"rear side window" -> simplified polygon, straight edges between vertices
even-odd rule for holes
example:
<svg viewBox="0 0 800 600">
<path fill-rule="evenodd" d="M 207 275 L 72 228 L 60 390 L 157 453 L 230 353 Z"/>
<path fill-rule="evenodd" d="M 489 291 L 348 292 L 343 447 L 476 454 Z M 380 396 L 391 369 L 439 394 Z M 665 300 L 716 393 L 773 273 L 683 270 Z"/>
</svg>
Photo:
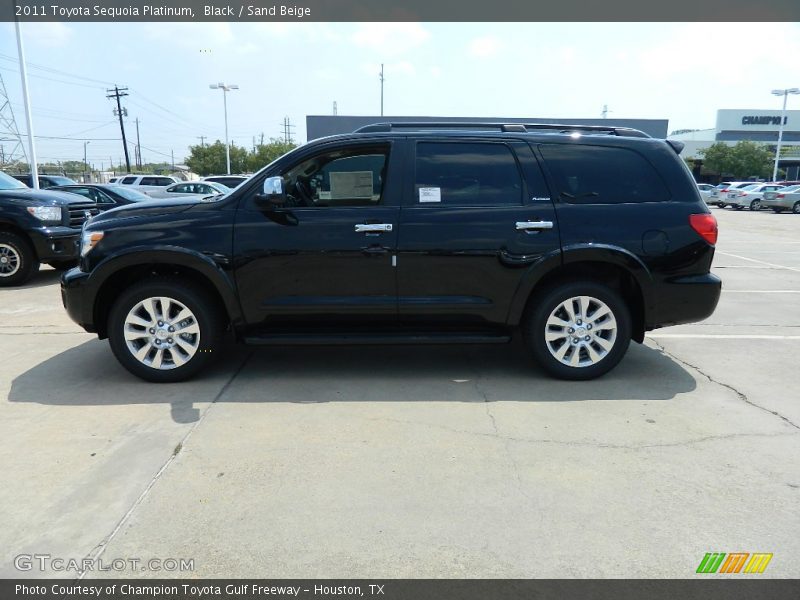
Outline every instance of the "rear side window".
<svg viewBox="0 0 800 600">
<path fill-rule="evenodd" d="M 583 145 L 540 145 L 541 152 L 553 177 L 562 202 L 586 204 L 611 204 L 669 201 L 670 194 L 663 181 L 651 164 L 635 151 L 623 148 Z"/>
<path fill-rule="evenodd" d="M 171 185 L 175 183 L 172 179 L 161 177 L 157 178 L 155 178 L 156 183 L 154 185 L 162 186 L 166 186 Z"/>
<path fill-rule="evenodd" d="M 159 185 L 157 182 L 157 178 L 153 177 L 143 177 L 139 185 L 147 186 L 145 185 L 154 186 Z"/>
<path fill-rule="evenodd" d="M 459 206 L 488 206 L 502 204 L 520 204 L 522 196 L 522 182 L 518 166 L 512 151 L 507 145 L 499 143 L 467 143 L 421 142 L 417 144 L 416 161 L 415 202 L 423 204 Z"/>
</svg>

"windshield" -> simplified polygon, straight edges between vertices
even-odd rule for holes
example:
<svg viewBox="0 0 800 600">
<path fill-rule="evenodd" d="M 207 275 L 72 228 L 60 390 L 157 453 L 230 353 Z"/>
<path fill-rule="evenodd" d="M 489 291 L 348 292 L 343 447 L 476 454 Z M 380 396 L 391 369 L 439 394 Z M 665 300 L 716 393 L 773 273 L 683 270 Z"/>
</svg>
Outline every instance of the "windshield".
<svg viewBox="0 0 800 600">
<path fill-rule="evenodd" d="M 0 190 L 24 189 L 28 187 L 25 184 L 10 176 L 5 173 L 0 172 Z"/>
<path fill-rule="evenodd" d="M 218 191 L 222 194 L 226 194 L 230 192 L 231 190 L 232 189 L 227 186 L 217 182 L 209 182 L 209 186 Z"/>
<path fill-rule="evenodd" d="M 791 193 L 800 190 L 800 185 L 791 185 L 793 186 L 788 186 L 780 189 L 779 192 L 784 193 Z"/>
<path fill-rule="evenodd" d="M 760 183 L 755 185 L 748 185 L 741 188 L 742 190 L 746 191 L 750 191 L 755 190 L 761 187 Z"/>
<path fill-rule="evenodd" d="M 152 200 L 153 198 L 147 195 L 132 189 L 119 185 L 108 186 L 108 190 L 121 197 L 131 201 L 143 201 Z"/>
</svg>

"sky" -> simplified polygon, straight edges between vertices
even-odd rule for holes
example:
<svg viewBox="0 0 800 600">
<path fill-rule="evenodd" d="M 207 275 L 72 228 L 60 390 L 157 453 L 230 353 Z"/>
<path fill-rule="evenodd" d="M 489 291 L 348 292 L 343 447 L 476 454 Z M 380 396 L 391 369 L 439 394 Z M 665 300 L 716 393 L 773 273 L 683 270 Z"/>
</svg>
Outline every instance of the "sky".
<svg viewBox="0 0 800 600">
<path fill-rule="evenodd" d="M 340 115 L 380 115 L 380 64 L 385 64 L 384 115 L 423 116 L 597 118 L 607 104 L 610 118 L 669 118 L 669 130 L 713 128 L 718 108 L 778 109 L 781 100 L 769 94 L 772 89 L 800 86 L 800 23 L 151 23 L 25 23 L 23 30 L 39 162 L 82 160 L 85 140 L 88 160 L 97 169 L 123 157 L 119 129 L 106 89 L 115 85 L 128 86 L 126 132 L 130 140 L 135 138 L 134 119 L 138 118 L 144 162 L 183 161 L 190 145 L 224 138 L 223 92 L 209 89 L 211 82 L 238 84 L 241 89 L 228 93 L 229 138 L 238 145 L 252 146 L 254 136 L 283 137 L 283 118 L 289 117 L 296 142 L 306 142 L 305 115 L 332 114 L 335 101 Z M 14 24 L 0 23 L 0 69 L 21 133 L 26 133 Z M 791 96 L 789 109 L 800 109 L 800 99 Z"/>
</svg>

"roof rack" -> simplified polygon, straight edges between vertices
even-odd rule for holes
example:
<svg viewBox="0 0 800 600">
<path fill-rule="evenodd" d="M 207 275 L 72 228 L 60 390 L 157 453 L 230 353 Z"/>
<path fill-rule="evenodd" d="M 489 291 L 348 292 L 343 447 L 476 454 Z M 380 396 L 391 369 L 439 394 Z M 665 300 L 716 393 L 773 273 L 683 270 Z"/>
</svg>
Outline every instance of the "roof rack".
<svg viewBox="0 0 800 600">
<path fill-rule="evenodd" d="M 469 122 L 385 122 L 367 125 L 357 129 L 354 133 L 368 133 L 389 132 L 399 129 L 430 130 L 443 129 L 491 130 L 495 129 L 503 132 L 526 133 L 532 130 L 543 130 L 555 133 L 571 133 L 580 132 L 631 137 L 640 137 L 649 138 L 650 136 L 643 132 L 634 128 L 591 125 L 536 123 Z"/>
</svg>

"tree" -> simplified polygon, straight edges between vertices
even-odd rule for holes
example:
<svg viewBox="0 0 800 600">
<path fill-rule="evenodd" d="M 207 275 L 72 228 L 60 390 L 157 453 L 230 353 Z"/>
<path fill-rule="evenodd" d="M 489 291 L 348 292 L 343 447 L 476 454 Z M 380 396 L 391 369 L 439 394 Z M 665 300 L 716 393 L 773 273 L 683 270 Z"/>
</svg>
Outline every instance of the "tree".
<svg viewBox="0 0 800 600">
<path fill-rule="evenodd" d="M 186 161 L 187 166 L 194 172 L 202 176 L 226 173 L 226 155 L 224 143 L 217 139 L 214 144 L 189 146 L 190 154 Z M 230 149 L 231 173 L 242 173 L 247 171 L 248 151 L 244 148 L 232 144 Z"/>
<path fill-rule="evenodd" d="M 766 146 L 747 140 L 738 142 L 734 147 L 718 142 L 698 152 L 702 156 L 705 168 L 722 176 L 728 176 L 741 180 L 752 178 L 765 178 L 771 176 L 771 169 L 774 159 L 774 155 Z"/>
<path fill-rule="evenodd" d="M 252 152 L 243 147 L 232 145 L 230 150 L 231 168 L 231 173 L 255 172 L 295 147 L 294 144 L 284 142 L 273 138 L 268 144 L 259 144 Z M 202 176 L 226 173 L 225 144 L 218 140 L 213 144 L 191 146 L 189 158 L 185 161 L 192 171 Z"/>
<path fill-rule="evenodd" d="M 248 172 L 255 172 L 296 147 L 295 144 L 281 140 L 272 138 L 268 144 L 261 144 L 255 147 L 255 151 L 250 153 L 248 157 Z"/>
</svg>

